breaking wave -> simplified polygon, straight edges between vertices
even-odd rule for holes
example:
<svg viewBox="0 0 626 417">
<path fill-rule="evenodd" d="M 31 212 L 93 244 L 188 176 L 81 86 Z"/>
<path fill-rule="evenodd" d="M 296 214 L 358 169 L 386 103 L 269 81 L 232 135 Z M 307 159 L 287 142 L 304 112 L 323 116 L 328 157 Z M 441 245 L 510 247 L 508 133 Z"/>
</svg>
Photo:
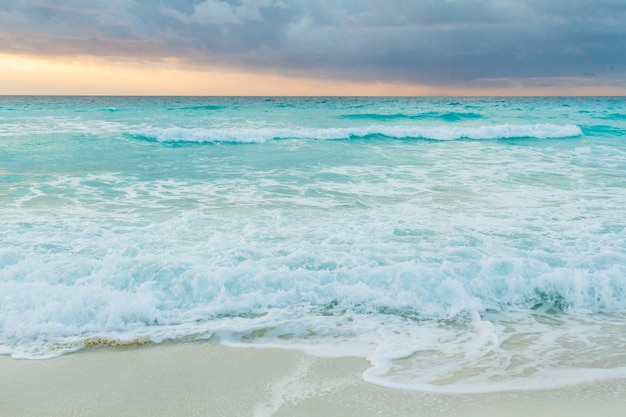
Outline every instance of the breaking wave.
<svg viewBox="0 0 626 417">
<path fill-rule="evenodd" d="M 475 127 L 439 126 L 384 126 L 376 125 L 360 127 L 324 128 L 223 128 L 216 129 L 172 127 L 149 130 L 137 136 L 161 142 L 229 143 L 262 143 L 273 140 L 288 139 L 339 140 L 377 136 L 399 139 L 419 139 L 443 141 L 464 139 L 479 140 L 509 139 L 516 138 L 534 138 L 541 139 L 574 137 L 583 135 L 582 129 L 575 125 L 535 124 L 521 125 L 501 124 Z"/>
</svg>

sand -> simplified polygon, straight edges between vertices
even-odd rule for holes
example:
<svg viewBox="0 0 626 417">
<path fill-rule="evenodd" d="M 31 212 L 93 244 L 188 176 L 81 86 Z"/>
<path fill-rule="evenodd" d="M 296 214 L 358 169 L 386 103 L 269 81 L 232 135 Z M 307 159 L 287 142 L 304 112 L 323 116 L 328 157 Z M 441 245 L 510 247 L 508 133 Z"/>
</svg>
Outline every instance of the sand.
<svg viewBox="0 0 626 417">
<path fill-rule="evenodd" d="M 611 380 L 548 390 L 513 391 L 481 394 L 437 394 L 387 389 L 365 382 L 361 375 L 370 364 L 361 358 L 317 358 L 298 351 L 272 349 L 234 348 L 207 343 L 203 344 L 177 344 L 118 349 L 108 348 L 94 348 L 48 360 L 20 360 L 0 356 L 0 417 L 143 416 L 316 416 L 366 417 L 373 416 L 461 416 L 465 417 L 566 416 L 626 416 L 626 380 Z"/>
</svg>

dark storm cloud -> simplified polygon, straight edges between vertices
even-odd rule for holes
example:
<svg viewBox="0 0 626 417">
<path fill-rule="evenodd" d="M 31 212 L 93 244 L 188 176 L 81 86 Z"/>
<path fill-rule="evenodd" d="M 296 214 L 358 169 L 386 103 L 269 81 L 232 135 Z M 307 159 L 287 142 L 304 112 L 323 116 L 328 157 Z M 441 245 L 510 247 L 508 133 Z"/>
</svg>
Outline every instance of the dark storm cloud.
<svg viewBox="0 0 626 417">
<path fill-rule="evenodd" d="M 550 77 L 584 77 L 613 80 L 623 84 L 626 72 L 626 1 L 620 0 L 268 0 L 68 0 L 61 2 L 49 0 L 0 0 L 0 52 L 52 55 L 73 55 L 126 56 L 138 59 L 177 57 L 190 66 L 225 65 L 247 70 L 272 71 L 309 76 L 332 77 L 366 80 L 450 83 L 476 83 L 500 79 L 544 79 Z"/>
</svg>

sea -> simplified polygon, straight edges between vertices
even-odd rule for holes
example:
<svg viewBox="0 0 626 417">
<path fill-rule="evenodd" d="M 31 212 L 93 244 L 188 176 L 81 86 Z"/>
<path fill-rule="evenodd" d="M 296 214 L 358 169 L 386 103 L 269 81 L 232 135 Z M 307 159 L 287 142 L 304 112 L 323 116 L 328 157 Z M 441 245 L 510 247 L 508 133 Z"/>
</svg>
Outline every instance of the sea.
<svg viewBox="0 0 626 417">
<path fill-rule="evenodd" d="M 130 97 L 0 96 L 0 354 L 25 359 L 50 358 L 87 348 L 167 343 L 213 343 L 231 346 L 295 349 L 323 357 L 364 357 L 371 365 L 362 378 L 388 388 L 442 392 L 476 392 L 546 388 L 626 376 L 626 97 Z"/>
</svg>

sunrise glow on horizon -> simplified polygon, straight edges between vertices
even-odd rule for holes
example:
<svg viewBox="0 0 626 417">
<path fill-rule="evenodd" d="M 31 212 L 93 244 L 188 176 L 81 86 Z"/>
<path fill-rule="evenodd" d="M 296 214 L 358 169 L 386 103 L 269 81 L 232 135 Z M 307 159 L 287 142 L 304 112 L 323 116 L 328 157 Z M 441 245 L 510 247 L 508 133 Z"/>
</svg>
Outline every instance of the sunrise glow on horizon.
<svg viewBox="0 0 626 417">
<path fill-rule="evenodd" d="M 247 72 L 216 68 L 209 70 L 189 69 L 177 64 L 174 59 L 157 62 L 134 62 L 128 59 L 120 60 L 89 57 L 59 58 L 47 58 L 0 54 L 0 95 L 96 95 L 249 96 L 473 96 L 502 96 L 581 95 L 626 95 L 626 89 L 612 86 L 586 86 L 571 78 L 568 86 L 529 87 L 517 86 L 502 88 L 472 88 L 448 85 L 427 85 L 380 82 L 353 82 L 342 80 L 298 77 L 275 74 Z"/>
<path fill-rule="evenodd" d="M 66 59 L 45 59 L 7 55 L 0 55 L 0 79 L 5 80 L 0 85 L 0 94 L 11 95 L 163 95 L 331 95 L 335 94 L 350 95 L 400 95 L 404 94 L 429 95 L 436 91 L 431 87 L 390 84 L 368 84 L 312 79 L 248 72 L 230 71 L 222 69 L 206 70 L 196 70 L 184 69 L 171 62 L 149 63 L 133 63 L 128 60 L 108 62 L 104 59 L 84 58 Z"/>
</svg>

